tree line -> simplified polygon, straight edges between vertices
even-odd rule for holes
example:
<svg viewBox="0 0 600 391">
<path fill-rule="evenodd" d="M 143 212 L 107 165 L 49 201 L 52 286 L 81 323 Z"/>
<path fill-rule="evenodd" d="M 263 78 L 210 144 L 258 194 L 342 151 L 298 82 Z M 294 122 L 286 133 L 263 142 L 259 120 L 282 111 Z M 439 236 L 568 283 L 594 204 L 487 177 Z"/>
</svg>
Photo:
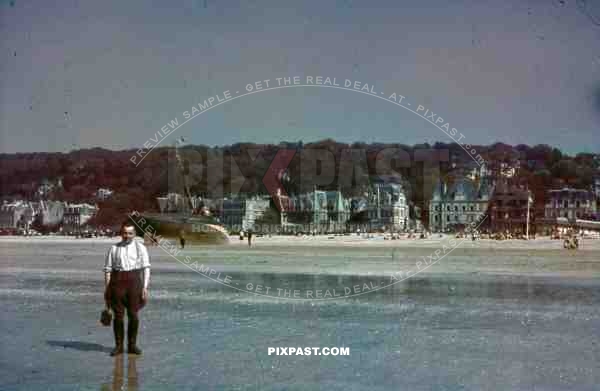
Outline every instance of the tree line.
<svg viewBox="0 0 600 391">
<path fill-rule="evenodd" d="M 467 152 L 457 143 L 419 144 L 415 145 L 372 143 L 359 143 L 347 144 L 327 139 L 312 143 L 284 142 L 277 145 L 269 144 L 240 143 L 218 147 L 199 145 L 187 145 L 180 148 L 184 172 L 188 175 L 189 192 L 207 197 L 241 193 L 245 195 L 266 194 L 267 190 L 262 180 L 279 149 L 293 149 L 299 152 L 311 149 L 326 149 L 336 158 L 318 163 L 302 161 L 300 152 L 291 161 L 283 178 L 284 190 L 290 195 L 312 190 L 320 171 L 333 172 L 335 176 L 330 183 L 319 185 L 320 190 L 340 190 L 347 196 L 355 196 L 364 193 L 363 185 L 378 175 L 400 176 L 409 192 L 409 203 L 425 210 L 438 177 L 451 181 L 478 166 Z M 39 200 L 38 187 L 45 181 L 55 184 L 60 177 L 63 187 L 54 189 L 44 196 L 48 200 L 95 203 L 95 193 L 98 188 L 113 189 L 113 197 L 99 204 L 100 210 L 96 219 L 98 223 L 108 223 L 134 209 L 140 211 L 158 211 L 156 197 L 175 191 L 183 192 L 183 180 L 177 167 L 173 146 L 155 148 L 137 168 L 130 160 L 136 150 L 113 151 L 101 148 L 84 149 L 67 153 L 28 153 L 0 154 L 0 196 L 4 199 Z M 534 195 L 536 206 L 544 206 L 547 189 L 569 187 L 590 189 L 599 173 L 600 160 L 598 154 L 580 153 L 572 156 L 548 145 L 527 146 L 496 143 L 491 145 L 472 146 L 482 156 L 492 176 L 500 176 L 505 167 L 517 167 L 517 175 L 510 180 L 521 185 L 527 185 Z M 354 166 L 353 178 L 366 179 L 358 182 L 340 177 L 340 164 L 344 164 L 343 152 L 349 149 L 365 151 L 366 164 Z M 439 172 L 417 159 L 415 154 L 423 151 L 442 152 L 446 157 L 439 163 Z M 381 156 L 381 151 L 390 148 L 402 150 L 404 155 L 410 157 L 409 164 L 401 159 L 391 159 L 388 167 L 381 168 L 377 161 Z M 214 195 L 215 183 L 222 187 L 222 194 Z M 322 166 L 307 168 L 308 163 Z"/>
</svg>

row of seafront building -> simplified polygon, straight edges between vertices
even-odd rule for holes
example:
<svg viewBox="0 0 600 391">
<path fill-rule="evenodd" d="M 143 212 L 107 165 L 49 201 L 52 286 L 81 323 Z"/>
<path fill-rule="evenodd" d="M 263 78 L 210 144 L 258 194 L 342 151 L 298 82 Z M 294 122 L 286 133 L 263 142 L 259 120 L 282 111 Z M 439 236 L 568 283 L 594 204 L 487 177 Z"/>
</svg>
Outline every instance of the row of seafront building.
<svg viewBox="0 0 600 391">
<path fill-rule="evenodd" d="M 544 208 L 543 213 L 539 213 L 539 217 L 536 224 L 545 231 L 551 231 L 551 228 L 558 226 L 573 226 L 580 228 L 592 229 L 596 230 L 600 229 L 600 216 L 598 215 L 600 199 L 600 187 L 593 191 L 589 191 L 584 189 L 562 188 L 564 189 L 550 190 L 548 193 L 547 201 Z"/>
<path fill-rule="evenodd" d="M 421 228 L 419 211 L 412 211 L 413 220 L 409 218 L 408 194 L 400 183 L 386 182 L 374 182 L 362 196 L 347 198 L 339 190 L 327 191 L 315 189 L 307 193 L 289 196 L 279 193 L 274 196 L 237 197 L 214 200 L 203 197 L 192 197 L 191 204 L 195 210 L 203 207 L 216 211 L 216 217 L 232 232 L 263 229 L 255 225 L 274 203 L 279 210 L 278 219 L 275 223 L 269 220 L 270 229 L 279 232 L 339 233 L 380 229 L 395 232 Z M 546 203 L 535 209 L 531 192 L 525 188 L 509 184 L 509 182 L 491 180 L 482 169 L 478 175 L 464 175 L 453 182 L 439 181 L 433 191 L 428 210 L 428 229 L 433 232 L 459 231 L 470 225 L 480 226 L 484 230 L 495 232 L 525 232 L 529 221 L 534 231 L 545 231 L 557 224 L 574 223 L 578 220 L 599 220 L 600 179 L 591 190 L 567 188 L 547 190 Z M 60 226 L 63 233 L 78 233 L 86 223 L 98 210 L 98 206 L 85 203 L 69 203 L 62 201 L 13 201 L 4 201 L 0 208 L 0 229 L 22 229 L 27 231 L 36 220 L 42 226 Z M 160 211 L 166 213 L 184 210 L 188 207 L 183 196 L 171 192 L 168 196 L 158 198 Z M 111 197 L 111 189 L 97 189 L 96 200 L 101 201 Z M 350 223 L 352 214 L 362 213 L 368 223 L 356 224 Z"/>
<path fill-rule="evenodd" d="M 10 202 L 6 200 L 0 206 L 0 228 L 4 229 L 21 230 L 25 232 L 29 231 L 36 220 L 41 226 L 60 226 L 63 233 L 79 233 L 88 220 L 95 214 L 98 208 L 97 206 L 85 203 L 70 203 L 62 201 L 31 201 L 15 200 Z"/>
<path fill-rule="evenodd" d="M 410 219 L 408 197 L 402 185 L 395 183 L 374 183 L 362 197 L 345 198 L 340 190 L 327 191 L 315 189 L 310 192 L 289 196 L 279 192 L 273 196 L 236 197 L 217 200 L 194 197 L 192 203 L 194 207 L 203 206 L 216 212 L 216 217 L 232 232 L 253 230 L 288 233 L 300 232 L 311 233 L 336 233 L 377 230 L 399 232 L 421 228 L 418 211 L 412 213 L 415 218 Z M 480 231 L 521 233 L 546 231 L 559 223 L 574 223 L 579 219 L 598 220 L 597 207 L 599 194 L 589 190 L 567 188 L 547 191 L 547 202 L 540 208 L 535 208 L 532 191 L 504 180 L 492 180 L 488 177 L 460 177 L 452 182 L 440 181 L 435 187 L 429 204 L 428 229 L 432 232 L 450 232 L 463 230 L 469 226 L 477 227 Z M 184 197 L 173 193 L 166 197 L 159 198 L 162 212 L 179 210 L 183 207 Z M 279 210 L 276 221 L 265 219 L 266 225 L 256 225 L 272 205 L 272 200 Z M 351 223 L 352 214 L 363 213 L 367 223 Z"/>
<path fill-rule="evenodd" d="M 167 213 L 185 210 L 190 207 L 196 209 L 205 208 L 216 211 L 216 217 L 232 232 L 254 230 L 287 233 L 303 232 L 316 233 L 342 233 L 351 230 L 387 229 L 394 231 L 401 231 L 409 228 L 409 209 L 406 196 L 401 184 L 393 183 L 375 183 L 362 197 L 348 198 L 339 190 L 328 191 L 315 189 L 310 192 L 289 196 L 279 192 L 273 196 L 233 197 L 216 200 L 193 196 L 188 207 L 184 197 L 174 192 L 157 199 L 161 213 Z M 278 208 L 277 221 L 268 220 L 264 225 L 256 225 L 272 206 L 272 202 Z M 369 223 L 353 225 L 349 223 L 353 213 L 365 213 Z"/>
<path fill-rule="evenodd" d="M 482 230 L 493 232 L 515 232 L 519 233 L 534 232 L 547 232 L 557 225 L 576 225 L 579 220 L 599 221 L 598 211 L 599 195 L 591 190 L 566 188 L 547 191 L 546 203 L 535 208 L 532 192 L 527 188 L 503 182 L 476 184 L 463 179 L 449 187 L 445 184 L 440 184 L 434 192 L 429 211 L 429 227 L 432 232 L 445 232 L 461 230 L 468 226 L 478 227 Z"/>
<path fill-rule="evenodd" d="M 451 185 L 441 180 L 434 190 L 429 207 L 429 227 L 432 232 L 444 232 L 461 231 L 468 227 L 476 228 L 483 231 L 498 232 L 518 232 L 525 233 L 528 229 L 527 225 L 532 219 L 531 207 L 533 203 L 532 193 L 527 189 L 520 186 L 512 185 L 505 181 L 496 182 L 485 177 L 481 179 L 458 178 Z"/>
<path fill-rule="evenodd" d="M 429 205 L 429 230 L 435 232 L 444 232 L 459 231 L 468 226 L 477 227 L 483 231 L 520 233 L 535 232 L 548 233 L 558 225 L 566 225 L 577 226 L 579 221 L 600 221 L 598 214 L 600 199 L 600 177 L 595 178 L 590 189 L 577 189 L 566 187 L 559 189 L 552 189 L 545 192 L 545 202 L 535 202 L 532 192 L 525 186 L 519 185 L 516 180 L 519 164 L 512 164 L 502 164 L 500 172 L 493 176 L 485 165 L 455 171 L 454 180 L 450 182 L 440 180 L 434 190 Z"/>
<path fill-rule="evenodd" d="M 10 200 L 4 199 L 0 207 L 0 229 L 12 231 L 21 231 L 27 233 L 36 222 L 38 226 L 56 227 L 65 234 L 80 234 L 88 221 L 95 215 L 99 208 L 97 204 L 81 203 L 73 203 L 62 201 L 47 200 L 48 196 L 56 189 L 63 189 L 62 177 L 59 177 L 53 184 L 47 178 L 43 179 L 39 185 L 36 192 L 40 200 L 34 201 L 16 199 Z M 113 195 L 113 190 L 106 188 L 98 188 L 92 196 L 98 201 L 105 201 Z"/>
<path fill-rule="evenodd" d="M 286 232 L 341 233 L 354 231 L 358 228 L 362 231 L 380 229 L 395 232 L 408 230 L 412 225 L 409 216 L 409 207 L 405 191 L 400 183 L 375 183 L 360 197 L 345 198 L 340 190 L 326 191 L 315 189 L 311 192 L 298 195 L 286 196 L 279 193 L 274 196 L 274 200 L 281 213 L 281 231 Z M 352 214 L 365 213 L 368 223 L 350 223 Z"/>
</svg>

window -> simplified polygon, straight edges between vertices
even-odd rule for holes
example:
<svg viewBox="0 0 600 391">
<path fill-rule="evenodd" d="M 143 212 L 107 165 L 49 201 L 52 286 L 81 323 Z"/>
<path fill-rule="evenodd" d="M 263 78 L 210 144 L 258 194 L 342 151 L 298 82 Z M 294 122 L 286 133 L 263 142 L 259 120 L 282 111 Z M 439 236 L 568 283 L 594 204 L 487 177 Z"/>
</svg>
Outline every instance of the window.
<svg viewBox="0 0 600 391">
<path fill-rule="evenodd" d="M 451 221 L 450 220 L 450 216 L 448 214 L 446 217 L 447 222 Z"/>
<path fill-rule="evenodd" d="M 458 212 L 458 206 L 455 206 L 454 209 L 455 212 Z"/>
<path fill-rule="evenodd" d="M 462 206 L 463 213 L 464 212 L 466 211 L 466 206 Z"/>
</svg>

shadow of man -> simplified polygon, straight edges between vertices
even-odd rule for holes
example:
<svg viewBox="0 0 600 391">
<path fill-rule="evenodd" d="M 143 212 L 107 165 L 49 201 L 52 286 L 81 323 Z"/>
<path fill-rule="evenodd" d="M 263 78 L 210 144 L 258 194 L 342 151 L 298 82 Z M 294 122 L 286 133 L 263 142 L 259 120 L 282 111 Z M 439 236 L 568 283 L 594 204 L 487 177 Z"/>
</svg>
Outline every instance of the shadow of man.
<svg viewBox="0 0 600 391">
<path fill-rule="evenodd" d="M 89 351 L 110 352 L 111 348 L 96 343 L 92 343 L 79 341 L 68 341 L 50 340 L 45 341 L 49 346 L 58 347 L 73 349 L 81 351 Z"/>
<path fill-rule="evenodd" d="M 100 391 L 112 391 L 123 390 L 124 380 L 124 355 L 119 355 L 114 358 L 113 374 L 112 383 L 107 383 L 102 385 Z M 137 363 L 138 356 L 132 355 L 128 355 L 127 381 L 127 385 L 126 389 L 130 391 L 134 391 L 138 390 L 139 382 L 138 384 Z"/>
</svg>

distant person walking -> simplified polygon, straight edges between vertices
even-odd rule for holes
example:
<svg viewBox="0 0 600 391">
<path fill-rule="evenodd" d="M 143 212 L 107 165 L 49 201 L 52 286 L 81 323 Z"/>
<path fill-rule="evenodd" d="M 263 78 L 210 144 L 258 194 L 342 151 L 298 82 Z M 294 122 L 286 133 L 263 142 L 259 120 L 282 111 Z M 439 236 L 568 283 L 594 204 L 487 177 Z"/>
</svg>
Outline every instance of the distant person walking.
<svg viewBox="0 0 600 391">
<path fill-rule="evenodd" d="M 148 298 L 148 290 L 150 275 L 150 264 L 149 257 L 146 247 L 135 238 L 135 226 L 129 222 L 124 222 L 121 227 L 121 241 L 111 246 L 106 256 L 104 268 L 105 278 L 105 292 L 104 296 L 107 309 L 111 307 L 114 313 L 113 328 L 115 343 L 115 348 L 110 352 L 111 356 L 123 354 L 124 332 L 124 314 L 127 310 L 128 324 L 127 333 L 128 353 L 140 355 L 141 351 L 136 344 L 139 326 L 138 311 L 144 307 Z"/>
<path fill-rule="evenodd" d="M 248 241 L 248 246 L 251 247 L 252 236 L 253 234 L 251 230 L 250 229 L 247 233 Z"/>
<path fill-rule="evenodd" d="M 181 249 L 184 249 L 185 245 L 185 239 L 184 232 L 182 229 L 179 236 Z"/>
</svg>

